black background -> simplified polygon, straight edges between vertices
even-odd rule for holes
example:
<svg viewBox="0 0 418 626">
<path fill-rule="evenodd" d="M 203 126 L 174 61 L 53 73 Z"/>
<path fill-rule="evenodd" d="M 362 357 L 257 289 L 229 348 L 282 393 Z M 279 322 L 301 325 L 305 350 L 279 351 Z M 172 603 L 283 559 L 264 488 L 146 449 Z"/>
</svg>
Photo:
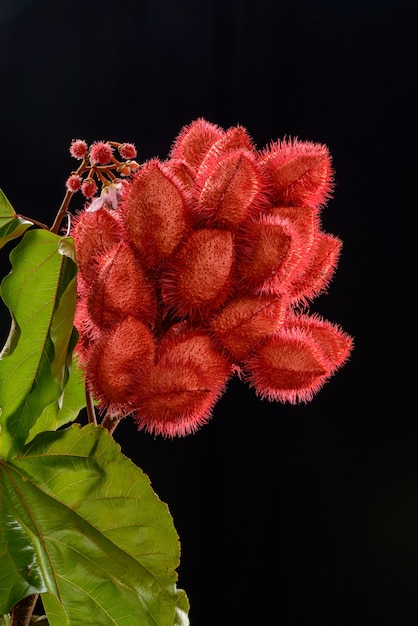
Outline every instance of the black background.
<svg viewBox="0 0 418 626">
<path fill-rule="evenodd" d="M 261 402 L 240 380 L 233 380 L 209 423 L 195 435 L 171 441 L 139 433 L 128 419 L 115 433 L 124 451 L 148 474 L 157 493 L 169 505 L 183 546 L 178 584 L 189 593 L 191 626 L 267 625 L 290 626 L 415 626 L 418 622 L 418 438 L 416 407 L 416 234 L 416 145 L 412 136 L 416 117 L 416 37 L 412 2 L 388 0 L 302 0 L 291 2 L 260 0 L 121 0 L 0 0 L 0 185 L 17 212 L 50 224 L 63 196 L 65 181 L 74 165 L 68 151 L 71 139 L 134 141 L 141 159 L 166 156 L 173 139 L 182 126 L 201 116 L 222 126 L 244 124 L 260 149 L 268 142 L 288 135 L 328 144 L 336 173 L 335 196 L 323 213 L 323 228 L 344 240 L 341 260 L 328 294 L 313 301 L 312 310 L 339 324 L 356 339 L 353 357 L 309 405 L 291 406 Z M 8 315 L 2 310 L 2 335 L 7 336 Z M 7 271 L 7 248 L 1 258 L 3 273 Z"/>
</svg>

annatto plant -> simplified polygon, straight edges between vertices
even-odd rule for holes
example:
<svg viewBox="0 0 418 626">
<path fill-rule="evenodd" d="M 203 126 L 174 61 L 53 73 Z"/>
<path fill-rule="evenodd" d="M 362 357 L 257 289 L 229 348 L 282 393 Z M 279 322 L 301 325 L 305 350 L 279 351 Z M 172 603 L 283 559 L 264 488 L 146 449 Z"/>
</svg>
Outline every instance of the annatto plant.
<svg viewBox="0 0 418 626">
<path fill-rule="evenodd" d="M 12 316 L 11 328 L 0 362 L 0 624 L 29 624 L 38 596 L 50 626 L 86 624 L 177 626 L 188 624 L 188 598 L 176 585 L 180 543 L 167 507 L 155 495 L 146 476 L 121 452 L 112 435 L 120 420 L 130 416 L 142 430 L 169 438 L 193 433 L 210 419 L 214 406 L 236 373 L 263 399 L 292 403 L 308 401 L 349 357 L 353 340 L 338 326 L 309 311 L 309 303 L 329 285 L 340 254 L 341 240 L 321 229 L 321 211 L 332 193 L 333 171 L 327 146 L 299 140 L 280 140 L 259 151 L 243 126 L 224 129 L 201 118 L 181 129 L 166 160 L 154 158 L 139 166 L 133 144 L 99 141 L 89 145 L 83 140 L 73 140 L 69 150 L 80 166 L 68 177 L 65 197 L 51 228 L 16 213 L 4 195 L 0 196 L 0 244 L 21 238 L 10 254 L 12 270 L 1 282 L 1 295 Z M 70 218 L 69 202 L 80 189 L 85 205 Z M 82 427 L 74 422 L 86 406 L 89 424 Z"/>
</svg>

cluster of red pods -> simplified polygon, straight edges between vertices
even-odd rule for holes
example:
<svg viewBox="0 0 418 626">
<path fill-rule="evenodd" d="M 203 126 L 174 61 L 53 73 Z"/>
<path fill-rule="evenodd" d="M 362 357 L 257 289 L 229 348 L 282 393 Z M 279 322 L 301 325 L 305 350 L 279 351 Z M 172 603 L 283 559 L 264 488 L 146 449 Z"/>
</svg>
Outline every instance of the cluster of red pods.
<svg viewBox="0 0 418 626">
<path fill-rule="evenodd" d="M 331 159 L 326 145 L 296 140 L 276 141 L 260 151 L 242 125 L 225 130 L 201 118 L 182 128 L 166 160 L 150 159 L 126 179 L 115 179 L 76 216 L 72 230 L 79 268 L 76 323 L 80 336 L 77 351 L 90 391 L 104 413 L 117 416 L 132 415 L 141 429 L 168 437 L 189 435 L 208 420 L 230 377 L 237 373 L 264 399 L 285 402 L 308 401 L 347 359 L 352 348 L 352 339 L 339 326 L 308 312 L 308 303 L 326 290 L 338 262 L 342 241 L 322 230 L 320 214 L 331 194 L 333 182 Z"/>
</svg>

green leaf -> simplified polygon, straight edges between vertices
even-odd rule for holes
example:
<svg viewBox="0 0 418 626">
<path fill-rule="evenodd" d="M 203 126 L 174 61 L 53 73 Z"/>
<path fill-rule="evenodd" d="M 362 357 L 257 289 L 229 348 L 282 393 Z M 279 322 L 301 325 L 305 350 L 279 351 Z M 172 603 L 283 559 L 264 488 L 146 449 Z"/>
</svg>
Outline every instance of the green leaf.
<svg viewBox="0 0 418 626">
<path fill-rule="evenodd" d="M 0 524 L 2 530 L 7 526 L 9 534 L 2 537 L 0 561 L 7 552 L 9 558 L 0 581 L 0 612 L 8 613 L 15 602 L 20 601 L 23 585 L 28 588 L 27 569 L 29 561 L 38 575 L 38 588 L 44 585 L 42 598 L 50 626 L 74 626 L 88 623 L 113 626 L 184 626 L 188 624 L 188 602 L 184 592 L 176 588 L 179 547 L 178 537 L 166 505 L 155 495 L 145 474 L 120 452 L 120 448 L 103 427 L 74 425 L 65 430 L 41 433 L 25 447 L 21 454 L 8 462 L 0 461 L 0 491 L 3 503 Z"/>
<path fill-rule="evenodd" d="M 73 321 L 76 297 L 76 285 L 75 278 L 77 267 L 70 255 L 73 248 L 72 239 L 64 239 L 45 230 L 34 230 L 26 233 L 19 244 L 11 251 L 12 272 L 1 281 L 1 296 L 11 312 L 13 322 L 9 337 L 0 359 L 0 457 L 6 458 L 20 450 L 27 440 L 28 434 L 46 407 L 60 398 L 68 378 L 71 353 L 74 344 Z"/>
<path fill-rule="evenodd" d="M 2 190 L 0 188 L 0 249 L 9 241 L 22 235 L 33 223 L 17 215 Z"/>
<path fill-rule="evenodd" d="M 27 439 L 29 443 L 37 434 L 44 431 L 55 430 L 75 420 L 78 416 L 80 412 L 85 406 L 85 392 L 84 388 L 83 375 L 77 363 L 75 356 L 73 356 L 73 362 L 71 368 L 71 372 L 63 393 L 60 398 L 47 406 L 37 420 L 31 429 Z"/>
</svg>

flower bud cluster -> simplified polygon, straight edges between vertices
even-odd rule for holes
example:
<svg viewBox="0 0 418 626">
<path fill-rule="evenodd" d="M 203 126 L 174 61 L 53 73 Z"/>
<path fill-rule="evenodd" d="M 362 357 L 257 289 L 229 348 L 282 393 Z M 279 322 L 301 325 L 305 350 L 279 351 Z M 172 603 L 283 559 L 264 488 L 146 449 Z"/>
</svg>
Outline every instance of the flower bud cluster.
<svg viewBox="0 0 418 626">
<path fill-rule="evenodd" d="M 130 176 L 139 166 L 137 162 L 133 160 L 136 156 L 136 149 L 134 144 L 103 141 L 97 141 L 90 146 L 83 140 L 78 139 L 71 142 L 70 149 L 70 155 L 82 162 L 78 169 L 72 172 L 66 182 L 67 190 L 72 193 L 80 190 L 86 199 L 92 199 L 97 193 L 99 188 L 96 179 L 100 186 L 113 183 L 121 176 Z M 116 148 L 122 160 L 116 158 L 114 154 Z"/>
<path fill-rule="evenodd" d="M 297 140 L 278 141 L 259 151 L 246 131 L 241 125 L 225 130 L 201 118 L 181 129 L 166 160 L 151 159 L 109 193 L 109 189 L 76 216 L 72 230 L 79 268 L 79 299 L 75 321 L 81 337 L 77 349 L 91 393 L 105 412 L 121 415 L 132 414 L 140 429 L 165 436 L 183 436 L 195 431 L 210 418 L 215 403 L 224 392 L 229 378 L 236 372 L 254 388 L 259 397 L 282 402 L 308 402 L 349 356 L 353 340 L 338 326 L 318 316 L 300 312 L 308 302 L 327 289 L 338 261 L 341 245 L 340 239 L 323 231 L 319 214 L 331 195 L 333 180 L 331 159 L 326 146 Z"/>
</svg>

